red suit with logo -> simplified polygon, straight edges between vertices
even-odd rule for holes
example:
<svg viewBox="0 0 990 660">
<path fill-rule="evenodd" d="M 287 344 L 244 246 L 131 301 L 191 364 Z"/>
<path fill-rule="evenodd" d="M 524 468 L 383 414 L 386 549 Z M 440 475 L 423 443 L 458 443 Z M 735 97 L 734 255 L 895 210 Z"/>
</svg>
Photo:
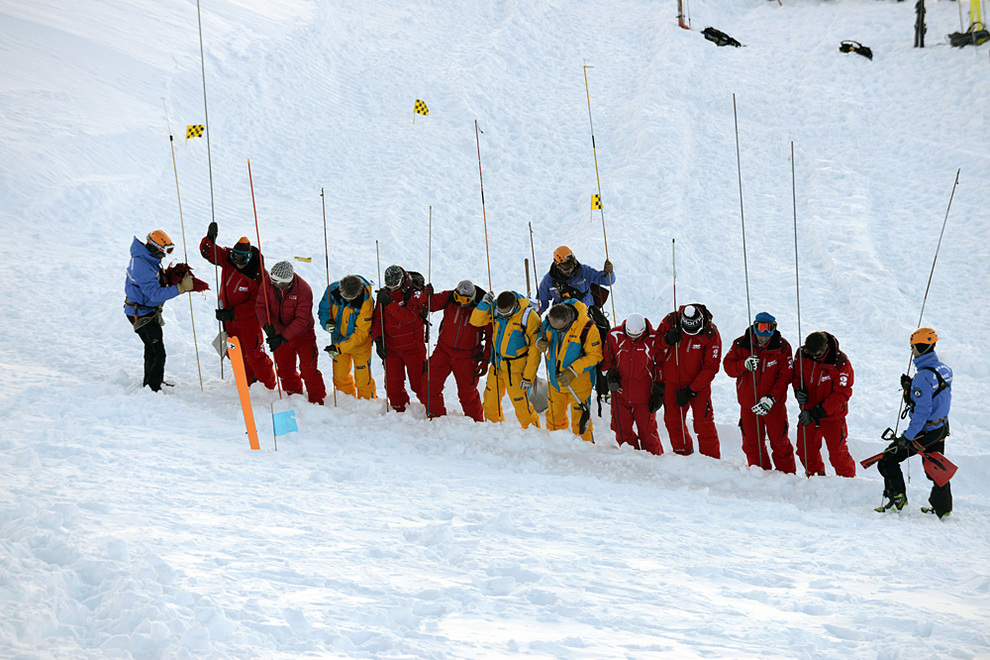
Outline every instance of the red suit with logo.
<svg viewBox="0 0 990 660">
<path fill-rule="evenodd" d="M 209 262 L 221 266 L 220 298 L 223 308 L 234 312 L 234 320 L 224 322 L 224 328 L 228 336 L 236 337 L 240 343 L 248 384 L 259 380 L 269 389 L 275 389 L 276 385 L 272 362 L 264 350 L 262 331 L 256 312 L 256 305 L 261 278 L 261 255 L 257 248 L 252 247 L 252 257 L 243 268 L 239 268 L 229 259 L 230 249 L 216 245 L 205 236 L 200 245 L 201 256 Z"/>
<path fill-rule="evenodd" d="M 648 405 L 654 383 L 659 380 L 658 360 L 662 358 L 662 352 L 657 341 L 657 334 L 646 319 L 646 330 L 634 340 L 626 332 L 626 322 L 614 328 L 609 332 L 601 366 L 603 372 L 618 370 L 620 381 L 619 388 L 611 395 L 611 426 L 620 444 L 628 444 L 657 455 L 662 454 L 663 450 L 659 437 L 655 411 L 651 412 Z"/>
<path fill-rule="evenodd" d="M 798 349 L 796 359 L 798 363 L 794 369 L 793 382 L 795 388 L 803 387 L 808 393 L 808 399 L 802 409 L 811 410 L 821 405 L 826 415 L 807 426 L 799 425 L 797 429 L 797 453 L 808 475 L 825 474 L 825 469 L 821 454 L 823 438 L 828 450 L 830 462 L 838 476 L 855 477 L 855 463 L 848 450 L 846 439 L 848 435 L 846 421 L 854 378 L 853 368 L 846 354 L 840 351 L 837 339 L 829 333 L 824 333 L 828 342 L 827 352 L 818 360 L 805 355 L 803 347 Z"/>
<path fill-rule="evenodd" d="M 686 411 L 691 410 L 700 452 L 709 457 L 720 458 L 720 441 L 714 420 L 711 396 L 711 384 L 720 367 L 722 343 L 718 328 L 712 321 L 712 315 L 704 305 L 694 304 L 705 320 L 702 329 L 696 336 L 683 332 L 680 341 L 673 346 L 667 346 L 663 341 L 664 333 L 673 328 L 681 328 L 681 316 L 686 305 L 680 307 L 677 312 L 671 312 L 664 318 L 657 330 L 658 344 L 665 348 L 665 354 L 662 358 L 662 379 L 665 383 L 664 398 L 664 421 L 674 453 L 689 456 L 694 450 L 692 437 L 686 426 Z M 688 386 L 696 394 L 683 408 L 677 405 L 677 390 Z"/>
<path fill-rule="evenodd" d="M 796 470 L 792 445 L 789 441 L 786 402 L 787 388 L 793 379 L 793 361 L 791 347 L 776 329 L 766 344 L 761 346 L 753 339 L 753 331 L 750 327 L 744 335 L 736 339 L 725 356 L 723 366 L 727 375 L 736 379 L 737 400 L 741 408 L 740 426 L 743 446 L 749 465 L 758 465 L 767 470 L 774 467 L 779 471 L 793 474 Z M 752 410 L 757 401 L 768 395 L 774 398 L 774 405 L 766 415 L 757 416 Z M 756 371 L 751 373 L 744 365 L 744 361 L 753 354 L 760 359 Z M 766 443 L 768 439 L 772 453 L 767 452 Z"/>
<path fill-rule="evenodd" d="M 388 292 L 393 302 L 385 306 L 376 303 L 373 321 L 372 334 L 373 340 L 383 336 L 387 354 L 384 363 L 386 393 L 390 404 L 396 411 L 403 412 L 410 399 L 405 387 L 407 373 L 410 386 L 420 402 L 425 406 L 427 402 L 425 376 L 425 367 L 427 356 L 425 341 L 425 319 L 427 300 L 424 292 L 413 286 L 412 278 L 407 272 L 405 282 L 398 288 Z"/>
<path fill-rule="evenodd" d="M 271 323 L 276 333 L 281 335 L 288 341 L 273 352 L 276 371 L 286 392 L 290 394 L 301 394 L 305 383 L 309 401 L 322 404 L 326 395 L 326 388 L 322 374 L 318 368 L 318 354 L 313 313 L 313 295 L 310 286 L 296 273 L 287 289 L 279 289 L 271 284 L 266 270 L 262 286 L 262 293 L 258 297 L 255 310 L 258 320 L 263 324 Z M 296 368 L 298 359 L 298 373 Z"/>
<path fill-rule="evenodd" d="M 479 422 L 484 421 L 484 412 L 478 386 L 480 375 L 486 371 L 490 353 L 488 339 L 491 335 L 491 325 L 482 328 L 471 325 L 470 320 L 472 313 L 484 294 L 476 286 L 474 301 L 464 306 L 457 304 L 453 299 L 453 291 L 445 291 L 429 297 L 430 312 L 443 310 L 443 318 L 440 325 L 436 347 L 429 360 L 427 370 L 429 403 L 427 410 L 429 418 L 446 415 L 443 393 L 444 384 L 448 376 L 453 372 L 459 398 L 464 414 Z"/>
</svg>

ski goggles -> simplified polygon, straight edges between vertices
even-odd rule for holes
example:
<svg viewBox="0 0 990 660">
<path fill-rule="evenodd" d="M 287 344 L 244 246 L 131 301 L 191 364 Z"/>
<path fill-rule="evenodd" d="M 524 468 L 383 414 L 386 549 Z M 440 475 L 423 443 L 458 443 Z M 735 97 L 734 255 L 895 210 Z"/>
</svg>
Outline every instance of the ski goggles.
<svg viewBox="0 0 990 660">
<path fill-rule="evenodd" d="M 558 269 L 565 271 L 569 271 L 573 270 L 576 266 L 576 260 L 573 254 L 569 254 L 563 262 L 557 262 Z"/>
<path fill-rule="evenodd" d="M 244 265 L 250 261 L 252 254 L 250 250 L 244 251 L 234 248 L 232 248 L 230 252 L 230 261 L 236 265 Z"/>
<path fill-rule="evenodd" d="M 458 292 L 454 291 L 452 295 L 454 300 L 458 305 L 463 306 L 467 305 L 473 301 L 473 295 L 465 295 Z"/>
<path fill-rule="evenodd" d="M 754 324 L 754 329 L 757 335 L 765 337 L 771 336 L 775 330 L 777 324 L 773 322 L 758 322 Z"/>
</svg>

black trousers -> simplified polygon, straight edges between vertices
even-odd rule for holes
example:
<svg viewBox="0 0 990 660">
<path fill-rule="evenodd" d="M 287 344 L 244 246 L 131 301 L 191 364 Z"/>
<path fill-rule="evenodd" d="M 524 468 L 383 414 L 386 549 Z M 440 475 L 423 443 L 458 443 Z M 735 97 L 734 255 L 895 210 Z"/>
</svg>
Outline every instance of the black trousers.
<svg viewBox="0 0 990 660">
<path fill-rule="evenodd" d="M 893 449 L 882 458 L 877 465 L 878 470 L 884 478 L 884 494 L 889 497 L 905 493 L 906 488 L 900 464 L 905 460 L 918 453 L 913 445 L 905 449 Z M 939 486 L 933 482 L 931 491 L 928 500 L 937 515 L 941 516 L 952 511 L 951 482 L 947 482 L 944 486 Z M 928 451 L 937 451 L 944 454 L 944 442 L 949 433 L 947 423 L 941 427 L 925 433 L 916 439 Z M 895 442 L 889 446 L 894 447 Z"/>
<path fill-rule="evenodd" d="M 144 345 L 144 377 L 143 384 L 156 392 L 160 390 L 164 376 L 164 370 L 166 358 L 166 353 L 163 341 L 163 334 L 162 327 L 157 318 L 149 319 L 140 316 L 136 322 L 133 317 L 128 317 L 129 321 L 138 328 L 135 331 L 141 339 Z"/>
</svg>

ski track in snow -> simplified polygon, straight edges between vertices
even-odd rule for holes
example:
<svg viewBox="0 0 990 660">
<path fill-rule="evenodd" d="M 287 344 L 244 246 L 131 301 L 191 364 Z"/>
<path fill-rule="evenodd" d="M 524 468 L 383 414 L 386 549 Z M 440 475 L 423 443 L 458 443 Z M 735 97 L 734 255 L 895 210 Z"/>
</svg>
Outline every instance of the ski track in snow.
<svg viewBox="0 0 990 660">
<path fill-rule="evenodd" d="M 212 211 L 206 141 L 183 139 L 186 124 L 204 123 L 196 3 L 9 1 L 0 10 L 0 146 L 0 329 L 0 593 L 0 658 L 355 657 L 359 658 L 606 657 L 859 658 L 990 657 L 990 520 L 986 346 L 990 229 L 984 208 L 989 169 L 985 46 L 955 50 L 938 39 L 959 26 L 954 3 L 928 3 L 929 49 L 910 48 L 913 4 L 859 0 L 691 3 L 694 31 L 679 30 L 670 7 L 634 1 L 424 3 L 206 2 L 202 7 L 215 211 L 222 244 L 256 234 L 246 163 L 250 157 L 263 247 L 269 259 L 311 257 L 295 266 L 319 296 L 325 284 L 320 188 L 325 188 L 332 279 L 353 271 L 377 280 L 376 239 L 383 261 L 421 270 L 443 289 L 466 277 L 488 286 L 478 167 L 480 145 L 493 288 L 523 290 L 531 221 L 540 277 L 560 242 L 596 268 L 604 258 L 601 221 L 588 207 L 598 189 L 588 118 L 589 94 L 619 320 L 637 310 L 657 323 L 673 304 L 671 239 L 677 240 L 677 303 L 708 303 L 727 347 L 758 310 L 774 312 L 785 337 L 797 347 L 790 147 L 794 142 L 803 335 L 821 327 L 835 334 L 857 370 L 850 415 L 850 450 L 859 459 L 882 450 L 879 433 L 896 418 L 897 378 L 908 361 L 906 335 L 915 326 L 955 171 L 962 170 L 924 317 L 942 336 L 938 354 L 956 371 L 949 456 L 957 464 L 954 517 L 942 522 L 918 512 L 929 490 L 919 461 L 910 462 L 909 507 L 899 515 L 875 515 L 882 483 L 872 468 L 852 480 L 790 476 L 747 468 L 739 444 L 734 384 L 721 373 L 712 386 L 723 458 L 650 456 L 615 445 L 606 417 L 595 417 L 596 446 L 569 435 L 471 423 L 448 388 L 449 418 L 428 422 L 416 403 L 404 415 L 384 414 L 382 403 L 339 397 L 339 407 L 318 408 L 256 388 L 252 391 L 263 451 L 249 452 L 229 368 L 223 381 L 212 347 L 214 299 L 192 295 L 204 387 L 200 393 L 188 301 L 175 299 L 165 307 L 169 391 L 158 396 L 140 388 L 140 344 L 120 315 L 120 288 L 131 238 L 158 226 L 181 238 L 162 98 L 168 108 L 181 188 L 188 260 L 204 280 L 213 279 L 197 248 Z M 746 309 L 732 94 L 738 111 L 751 310 Z M 272 445 L 269 406 L 295 409 L 300 431 Z M 710 24 L 739 39 L 746 48 L 716 48 L 697 33 Z M 843 38 L 872 47 L 874 61 L 836 51 Z M 427 101 L 430 117 L 412 116 L 416 98 Z M 433 206 L 432 265 L 425 235 Z"/>
</svg>

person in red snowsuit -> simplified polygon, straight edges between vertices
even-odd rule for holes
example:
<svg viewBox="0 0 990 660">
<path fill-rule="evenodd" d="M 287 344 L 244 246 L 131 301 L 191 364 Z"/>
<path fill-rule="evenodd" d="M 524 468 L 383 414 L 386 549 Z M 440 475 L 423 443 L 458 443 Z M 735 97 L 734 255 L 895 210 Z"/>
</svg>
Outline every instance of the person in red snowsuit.
<svg viewBox="0 0 990 660">
<path fill-rule="evenodd" d="M 793 378 L 793 359 L 790 344 L 779 334 L 774 316 L 762 311 L 744 334 L 735 340 L 724 358 L 723 366 L 727 375 L 736 379 L 737 399 L 741 407 L 740 426 L 743 448 L 750 466 L 757 465 L 768 471 L 772 466 L 783 473 L 796 473 L 794 454 L 788 436 L 788 425 L 785 405 L 787 389 Z M 765 446 L 768 439 L 772 455 L 772 462 Z"/>
<path fill-rule="evenodd" d="M 657 333 L 667 347 L 662 358 L 662 379 L 665 385 L 664 402 L 665 406 L 664 421 L 674 453 L 689 456 L 694 450 L 692 437 L 686 426 L 686 411 L 690 408 L 700 451 L 703 455 L 720 459 L 720 441 L 714 420 L 711 396 L 711 383 L 720 369 L 722 342 L 717 326 L 712 322 L 712 316 L 705 306 L 696 303 L 682 306 L 666 316 L 658 327 Z"/>
<path fill-rule="evenodd" d="M 641 315 L 633 313 L 621 325 L 614 328 L 609 332 L 601 366 L 602 371 L 607 373 L 606 379 L 611 395 L 611 429 L 616 432 L 619 444 L 628 444 L 656 455 L 663 454 L 663 448 L 659 438 L 656 415 L 663 398 L 663 383 L 660 382 L 658 360 L 662 355 L 655 332 L 648 320 Z"/>
<path fill-rule="evenodd" d="M 846 418 L 854 380 L 853 368 L 846 354 L 839 349 L 838 340 L 828 332 L 812 332 L 797 352 L 793 380 L 795 396 L 801 408 L 797 433 L 797 454 L 809 476 L 826 474 L 821 454 L 822 439 L 828 448 L 830 462 L 838 476 L 855 477 L 855 462 L 848 451 Z"/>
<path fill-rule="evenodd" d="M 259 380 L 269 389 L 275 389 L 276 383 L 272 361 L 264 350 L 261 325 L 256 314 L 256 306 L 259 288 L 262 281 L 262 260 L 259 250 L 251 246 L 249 239 L 243 236 L 232 248 L 216 246 L 218 227 L 216 222 L 211 222 L 206 235 L 200 243 L 200 253 L 208 262 L 221 267 L 219 299 L 221 307 L 216 310 L 216 319 L 222 322 L 227 335 L 239 339 L 248 385 Z"/>
<path fill-rule="evenodd" d="M 273 355 L 277 374 L 286 392 L 290 394 L 301 394 L 305 383 L 309 401 L 322 405 L 326 395 L 326 388 L 323 376 L 318 367 L 318 354 L 313 313 L 313 295 L 310 285 L 295 273 L 290 261 L 281 261 L 274 264 L 269 272 L 262 276 L 269 280 L 262 283 L 262 291 L 256 302 L 256 314 L 267 336 L 266 340 Z"/>
<path fill-rule="evenodd" d="M 446 415 L 443 393 L 444 384 L 448 376 L 453 372 L 459 398 L 464 414 L 479 422 L 484 422 L 484 413 L 478 386 L 479 377 L 486 373 L 490 356 L 491 325 L 481 328 L 471 325 L 470 320 L 472 313 L 485 293 L 468 280 L 462 280 L 454 290 L 437 293 L 429 297 L 430 312 L 443 311 L 436 347 L 427 364 L 427 393 L 429 397 L 427 412 L 429 418 Z"/>
<path fill-rule="evenodd" d="M 408 273 L 396 264 L 385 269 L 384 286 L 377 292 L 372 331 L 377 353 L 384 363 L 386 393 L 389 403 L 396 412 L 403 412 L 410 400 L 405 385 L 407 373 L 410 386 L 423 406 L 427 404 L 425 374 L 427 355 L 425 340 L 425 319 L 427 315 L 427 290 L 419 273 Z"/>
</svg>

